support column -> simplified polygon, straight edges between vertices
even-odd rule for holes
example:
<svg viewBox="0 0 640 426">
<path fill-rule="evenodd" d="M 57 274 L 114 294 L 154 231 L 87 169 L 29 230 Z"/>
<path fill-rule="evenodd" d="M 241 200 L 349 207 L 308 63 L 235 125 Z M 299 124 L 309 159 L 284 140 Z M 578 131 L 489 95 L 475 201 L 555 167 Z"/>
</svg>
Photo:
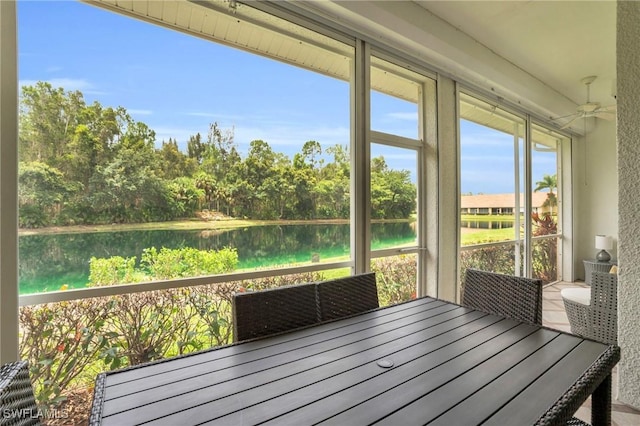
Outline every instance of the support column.
<svg viewBox="0 0 640 426">
<path fill-rule="evenodd" d="M 618 182 L 618 261 L 619 269 L 618 292 L 618 343 L 621 348 L 622 357 L 618 366 L 619 379 L 618 384 L 618 400 L 640 409 L 640 317 L 637 310 L 640 305 L 640 229 L 640 213 L 637 200 L 640 199 L 640 128 L 638 124 L 638 111 L 640 106 L 640 51 L 637 44 L 640 39 L 640 2 L 618 1 L 617 6 L 617 142 Z"/>
<path fill-rule="evenodd" d="M 356 44 L 352 83 L 352 100 L 351 105 L 352 111 L 351 164 L 351 230 L 350 234 L 351 246 L 351 256 L 354 263 L 354 273 L 362 273 L 370 271 L 370 249 L 371 240 L 370 223 L 370 65 L 368 44 L 361 40 L 357 40 Z"/>
<path fill-rule="evenodd" d="M 18 254 L 17 231 L 17 163 L 18 118 L 16 4 L 14 0 L 0 1 L 0 364 L 18 360 Z"/>
</svg>

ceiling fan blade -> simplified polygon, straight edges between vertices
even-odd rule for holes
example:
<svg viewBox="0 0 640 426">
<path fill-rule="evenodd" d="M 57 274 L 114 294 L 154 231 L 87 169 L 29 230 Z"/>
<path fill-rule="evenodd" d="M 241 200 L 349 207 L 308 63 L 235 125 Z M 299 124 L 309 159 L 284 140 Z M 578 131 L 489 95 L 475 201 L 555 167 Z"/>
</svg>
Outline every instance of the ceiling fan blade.
<svg viewBox="0 0 640 426">
<path fill-rule="evenodd" d="M 616 115 L 614 113 L 607 111 L 601 111 L 603 112 L 598 112 L 594 114 L 594 116 L 599 118 L 611 121 L 615 119 Z"/>
<path fill-rule="evenodd" d="M 551 121 L 553 121 L 565 119 L 571 117 L 578 117 L 581 115 L 577 113 L 573 113 L 568 115 L 557 117 L 551 118 Z"/>
<path fill-rule="evenodd" d="M 614 104 L 614 105 L 605 106 L 598 108 L 599 109 L 595 112 L 615 112 L 617 109 L 617 105 Z"/>
<path fill-rule="evenodd" d="M 581 116 L 577 116 L 559 128 L 561 129 L 565 129 L 572 125 L 575 122 L 582 118 Z"/>
</svg>

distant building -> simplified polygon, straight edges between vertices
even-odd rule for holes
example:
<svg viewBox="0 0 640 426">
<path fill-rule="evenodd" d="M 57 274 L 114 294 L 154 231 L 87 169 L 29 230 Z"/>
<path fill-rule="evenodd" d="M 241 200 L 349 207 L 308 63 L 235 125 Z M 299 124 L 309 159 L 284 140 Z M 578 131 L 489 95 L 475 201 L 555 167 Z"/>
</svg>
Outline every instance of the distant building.
<svg viewBox="0 0 640 426">
<path fill-rule="evenodd" d="M 480 215 L 514 215 L 516 196 L 512 193 L 509 194 L 494 194 L 472 195 L 463 195 L 461 198 L 461 214 Z M 547 199 L 548 192 L 532 192 L 532 211 L 538 213 L 542 213 L 551 211 L 548 207 L 542 207 Z M 520 207 L 520 212 L 524 212 L 524 196 L 521 194 Z"/>
</svg>

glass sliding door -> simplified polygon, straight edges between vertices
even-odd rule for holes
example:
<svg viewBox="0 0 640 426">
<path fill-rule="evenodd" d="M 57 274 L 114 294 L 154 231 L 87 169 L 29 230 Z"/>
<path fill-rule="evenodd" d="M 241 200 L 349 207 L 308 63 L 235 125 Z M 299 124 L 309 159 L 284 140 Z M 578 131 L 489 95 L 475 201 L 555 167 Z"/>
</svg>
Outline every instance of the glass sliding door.
<svg viewBox="0 0 640 426">
<path fill-rule="evenodd" d="M 532 276 L 541 279 L 545 282 L 552 282 L 560 279 L 561 239 L 562 232 L 561 225 L 561 200 L 560 163 L 559 153 L 561 145 L 568 138 L 539 125 L 531 124 L 532 146 L 531 157 L 532 179 L 531 185 L 532 197 L 531 213 L 532 223 Z"/>
<path fill-rule="evenodd" d="M 524 166 L 524 141 L 525 123 L 524 119 L 502 109 L 461 92 L 460 97 L 460 233 L 461 239 L 460 262 L 461 272 L 470 267 L 504 273 L 519 275 L 523 273 L 522 239 L 525 227 Z"/>
<path fill-rule="evenodd" d="M 426 151 L 423 146 L 424 116 L 424 104 L 423 95 L 428 78 L 377 56 L 371 56 L 371 101 L 370 188 L 371 246 L 372 254 L 371 269 L 377 273 L 382 303 L 386 304 L 399 302 L 416 296 L 420 265 L 423 260 L 422 248 L 425 244 L 420 233 L 425 221 L 425 213 L 420 211 L 420 199 L 423 195 L 424 180 L 420 166 Z"/>
<path fill-rule="evenodd" d="M 502 273 L 536 277 L 546 282 L 557 281 L 558 277 L 562 233 L 559 227 L 562 208 L 558 178 L 561 174 L 559 154 L 561 145 L 567 138 L 540 125 L 530 124 L 530 144 L 525 139 L 527 124 L 526 119 L 468 94 L 460 93 L 460 208 L 460 230 L 461 234 L 460 263 L 461 276 L 470 267 Z"/>
</svg>

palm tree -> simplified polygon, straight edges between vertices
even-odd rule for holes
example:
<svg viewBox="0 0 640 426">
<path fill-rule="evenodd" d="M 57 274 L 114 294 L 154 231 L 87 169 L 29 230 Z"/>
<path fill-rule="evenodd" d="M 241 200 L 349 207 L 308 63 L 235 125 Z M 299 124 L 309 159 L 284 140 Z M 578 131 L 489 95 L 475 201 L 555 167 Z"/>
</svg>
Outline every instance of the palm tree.
<svg viewBox="0 0 640 426">
<path fill-rule="evenodd" d="M 557 188 L 557 175 L 550 175 L 544 174 L 541 181 L 536 182 L 536 187 L 533 192 L 537 192 L 546 189 L 550 190 L 547 196 L 547 199 L 543 205 L 550 208 L 551 214 L 553 214 L 553 206 L 557 206 L 557 198 L 553 191 Z"/>
</svg>

